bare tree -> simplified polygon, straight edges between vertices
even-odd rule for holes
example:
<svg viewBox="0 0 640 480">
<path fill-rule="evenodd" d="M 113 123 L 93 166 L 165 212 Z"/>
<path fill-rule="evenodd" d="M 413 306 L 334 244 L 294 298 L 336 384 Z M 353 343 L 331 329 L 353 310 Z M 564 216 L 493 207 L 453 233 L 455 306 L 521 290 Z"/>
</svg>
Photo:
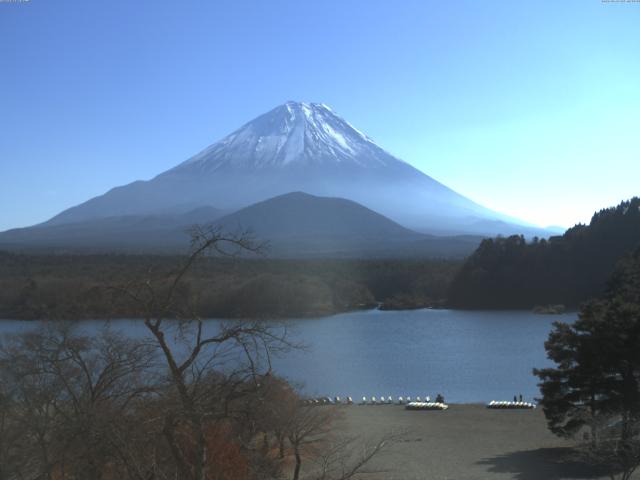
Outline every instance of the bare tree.
<svg viewBox="0 0 640 480">
<path fill-rule="evenodd" d="M 402 434 L 387 433 L 373 442 L 363 442 L 358 436 L 344 437 L 339 437 L 327 442 L 323 451 L 313 461 L 318 466 L 317 472 L 310 477 L 314 480 L 346 480 L 365 475 L 385 472 L 387 471 L 379 468 L 374 469 L 370 468 L 371 461 L 401 437 Z"/>
<path fill-rule="evenodd" d="M 117 289 L 139 305 L 146 326 L 162 353 L 169 375 L 170 382 L 175 391 L 175 404 L 166 409 L 162 431 L 182 479 L 206 480 L 207 472 L 216 467 L 208 459 L 206 431 L 210 423 L 230 416 L 233 402 L 256 391 L 260 378 L 271 369 L 271 357 L 274 352 L 285 350 L 291 346 L 286 339 L 286 330 L 275 328 L 264 322 L 254 321 L 228 321 L 207 327 L 204 322 L 191 307 L 184 288 L 184 281 L 198 259 L 212 252 L 217 255 L 232 256 L 243 252 L 258 253 L 263 249 L 247 232 L 231 235 L 224 234 L 222 229 L 197 227 L 192 231 L 192 250 L 182 265 L 169 280 L 160 285 L 148 279 L 141 282 L 133 282 Z M 211 372 L 223 372 L 227 372 L 212 381 Z"/>
<path fill-rule="evenodd" d="M 13 472 L 17 471 L 20 461 L 20 456 L 22 446 L 16 425 L 16 421 L 17 413 L 16 406 L 12 399 L 13 394 L 11 385 L 4 376 L 0 375 L 0 480 L 5 480 L 11 478 Z"/>
<path fill-rule="evenodd" d="M 116 460 L 113 444 L 113 433 L 130 419 L 130 405 L 153 390 L 147 385 L 149 367 L 153 360 L 154 352 L 149 347 L 106 330 L 94 338 L 78 335 L 70 325 L 55 324 L 42 327 L 38 330 L 14 337 L 5 343 L 0 354 L 0 371 L 5 383 L 11 386 L 4 401 L 11 405 L 11 430 L 20 451 L 20 461 L 12 473 L 16 478 L 38 476 L 49 479 L 69 475 L 99 479 L 107 472 L 106 466 Z"/>
<path fill-rule="evenodd" d="M 271 406 L 273 421 L 281 424 L 274 431 L 282 431 L 289 445 L 289 449 L 294 458 L 292 480 L 304 478 L 312 480 L 345 480 L 381 470 L 366 470 L 372 460 L 380 454 L 391 444 L 401 437 L 402 433 L 386 433 L 372 443 L 363 442 L 359 436 L 345 436 L 337 434 L 342 428 L 341 423 L 346 406 L 317 406 L 305 403 L 298 395 L 288 395 L 276 404 Z M 310 466 L 303 476 L 302 467 L 305 458 Z M 279 444 L 280 453 L 284 452 L 284 443 Z"/>
<path fill-rule="evenodd" d="M 317 454 L 318 449 L 318 445 L 326 440 L 325 436 L 331 432 L 331 424 L 338 412 L 335 408 L 319 408 L 307 405 L 297 404 L 295 408 L 290 413 L 289 420 L 285 427 L 287 437 L 292 447 L 293 453 L 295 460 L 293 476 L 293 480 L 299 480 L 303 456 L 307 452 L 312 455 Z"/>
</svg>

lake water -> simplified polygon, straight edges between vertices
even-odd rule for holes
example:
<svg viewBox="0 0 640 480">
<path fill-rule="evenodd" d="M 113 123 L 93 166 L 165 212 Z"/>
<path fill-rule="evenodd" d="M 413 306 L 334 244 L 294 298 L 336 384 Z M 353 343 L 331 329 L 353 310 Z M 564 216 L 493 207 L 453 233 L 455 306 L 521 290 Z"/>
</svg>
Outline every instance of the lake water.
<svg viewBox="0 0 640 480">
<path fill-rule="evenodd" d="M 274 371 L 294 381 L 303 383 L 305 392 L 311 395 L 350 396 L 357 400 L 364 396 L 432 396 L 442 392 L 448 402 L 484 402 L 494 399 L 510 399 L 519 394 L 530 400 L 539 395 L 536 378 L 532 374 L 532 368 L 552 365 L 545 355 L 544 344 L 554 321 L 572 322 L 577 318 L 575 313 L 560 315 L 539 315 L 521 311 L 464 311 L 435 309 L 406 311 L 360 311 L 320 318 L 286 321 L 294 340 L 309 346 L 303 351 L 294 351 L 274 361 Z M 136 337 L 144 336 L 146 332 L 140 320 L 119 320 L 111 322 L 112 326 Z M 31 328 L 34 322 L 0 321 L 0 333 L 9 333 Z M 89 321 L 81 323 L 83 330 L 96 331 L 104 322 Z"/>
</svg>

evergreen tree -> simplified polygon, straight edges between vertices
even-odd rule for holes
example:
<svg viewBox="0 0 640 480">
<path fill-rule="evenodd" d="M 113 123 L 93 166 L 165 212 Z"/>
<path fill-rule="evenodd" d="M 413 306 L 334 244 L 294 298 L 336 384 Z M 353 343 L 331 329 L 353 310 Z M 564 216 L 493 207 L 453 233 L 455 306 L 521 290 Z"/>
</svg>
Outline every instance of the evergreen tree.
<svg viewBox="0 0 640 480">
<path fill-rule="evenodd" d="M 573 324 L 557 322 L 545 345 L 548 357 L 556 363 L 556 367 L 533 370 L 541 381 L 540 386 L 543 397 L 541 402 L 550 430 L 559 436 L 572 437 L 587 427 L 591 433 L 590 451 L 597 457 L 617 466 L 626 480 L 640 463 L 640 248 L 635 253 L 621 262 L 611 279 L 606 293 L 602 299 L 589 302 L 581 309 L 578 320 Z"/>
<path fill-rule="evenodd" d="M 467 260 L 454 279 L 449 290 L 448 299 L 452 306 L 462 308 L 512 308 L 517 309 L 562 304 L 576 308 L 585 300 L 602 294 L 617 262 L 640 245 L 640 198 L 636 197 L 615 207 L 602 210 L 594 214 L 589 225 L 577 225 L 567 231 L 564 235 L 527 243 L 522 236 L 501 237 L 484 240 L 477 249 Z"/>
</svg>

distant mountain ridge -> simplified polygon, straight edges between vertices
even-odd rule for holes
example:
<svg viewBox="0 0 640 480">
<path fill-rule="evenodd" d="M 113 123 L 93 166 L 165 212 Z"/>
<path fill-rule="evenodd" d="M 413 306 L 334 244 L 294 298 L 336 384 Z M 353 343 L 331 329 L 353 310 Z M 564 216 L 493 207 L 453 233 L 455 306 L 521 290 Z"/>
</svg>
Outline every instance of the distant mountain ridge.
<svg viewBox="0 0 640 480">
<path fill-rule="evenodd" d="M 199 206 L 212 206 L 228 211 L 233 211 L 276 196 L 297 191 L 319 196 L 345 198 L 359 203 L 407 227 L 424 233 L 445 234 L 478 234 L 482 235 L 520 233 L 528 235 L 548 235 L 544 230 L 490 210 L 461 195 L 387 152 L 324 104 L 289 102 L 258 117 L 189 159 L 148 181 L 138 181 L 116 188 L 60 213 L 45 223 L 49 225 L 71 223 L 110 216 L 164 214 L 168 211 L 185 212 Z"/>
<path fill-rule="evenodd" d="M 310 258 L 431 257 L 445 258 L 466 256 L 476 248 L 482 238 L 473 236 L 437 237 L 414 232 L 371 210 L 350 200 L 314 196 L 300 192 L 294 192 L 260 202 L 225 216 L 220 210 L 204 207 L 183 214 L 159 215 L 131 215 L 108 217 L 63 224 L 46 224 L 25 229 L 16 229 L 0 234 L 0 249 L 57 252 L 77 251 L 91 253 L 110 251 L 137 253 L 172 253 L 185 251 L 190 242 L 189 228 L 196 224 L 209 224 L 230 233 L 250 231 L 258 242 L 268 242 L 267 256 L 283 258 Z"/>
<path fill-rule="evenodd" d="M 33 227 L 13 229 L 0 233 L 0 249 L 16 251 L 29 251 L 33 250 L 51 252 L 105 252 L 112 251 L 138 253 L 172 252 L 183 251 L 189 246 L 189 237 L 186 231 L 195 224 L 211 224 L 226 213 L 212 207 L 201 207 L 182 213 L 122 215 L 91 219 L 71 223 L 55 224 L 44 223 Z"/>
</svg>

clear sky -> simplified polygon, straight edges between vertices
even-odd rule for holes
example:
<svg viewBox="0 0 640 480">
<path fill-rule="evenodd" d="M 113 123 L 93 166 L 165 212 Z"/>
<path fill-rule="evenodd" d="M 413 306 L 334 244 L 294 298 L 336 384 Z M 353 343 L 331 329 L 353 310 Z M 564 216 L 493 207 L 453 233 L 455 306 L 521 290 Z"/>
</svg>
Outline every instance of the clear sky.
<svg viewBox="0 0 640 480">
<path fill-rule="evenodd" d="M 324 102 L 387 150 L 459 192 L 488 207 L 542 225 L 567 225 L 588 221 L 593 211 L 640 193 L 640 3 L 593 0 L 343 1 L 280 0 L 178 1 L 1 0 L 0 5 L 0 230 L 42 222 L 60 211 L 116 186 L 140 179 L 148 179 L 182 161 L 262 113 L 288 100 Z"/>
</svg>

